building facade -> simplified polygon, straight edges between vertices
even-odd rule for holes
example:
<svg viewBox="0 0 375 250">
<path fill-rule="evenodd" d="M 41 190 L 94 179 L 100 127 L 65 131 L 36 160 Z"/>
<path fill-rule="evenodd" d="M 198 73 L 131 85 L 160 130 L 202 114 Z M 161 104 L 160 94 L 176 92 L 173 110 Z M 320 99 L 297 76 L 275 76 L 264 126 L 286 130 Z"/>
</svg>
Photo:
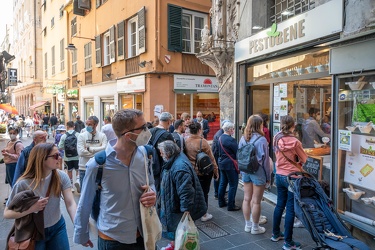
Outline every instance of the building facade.
<svg viewBox="0 0 375 250">
<path fill-rule="evenodd" d="M 249 23 L 247 27 L 239 26 L 239 40 L 235 46 L 235 56 L 237 80 L 236 85 L 236 122 L 243 124 L 251 114 L 265 113 L 270 116 L 269 128 L 273 137 L 280 129 L 280 118 L 285 115 L 292 115 L 296 121 L 297 134 L 310 158 L 303 168 L 320 180 L 326 180 L 331 186 L 331 197 L 342 219 L 353 226 L 353 233 L 370 245 L 375 245 L 372 238 L 375 234 L 372 198 L 375 194 L 375 188 L 371 183 L 374 177 L 375 158 L 372 153 L 372 144 L 375 139 L 372 124 L 371 106 L 375 99 L 373 87 L 375 65 L 373 58 L 374 36 L 374 11 L 375 5 L 373 1 L 362 1 L 360 5 L 346 4 L 342 0 L 320 1 L 290 1 L 276 0 L 272 1 L 246 1 L 240 8 L 243 15 L 239 23 Z M 316 138 L 309 135 L 305 129 L 306 124 L 314 118 L 321 126 L 322 131 Z"/>
</svg>

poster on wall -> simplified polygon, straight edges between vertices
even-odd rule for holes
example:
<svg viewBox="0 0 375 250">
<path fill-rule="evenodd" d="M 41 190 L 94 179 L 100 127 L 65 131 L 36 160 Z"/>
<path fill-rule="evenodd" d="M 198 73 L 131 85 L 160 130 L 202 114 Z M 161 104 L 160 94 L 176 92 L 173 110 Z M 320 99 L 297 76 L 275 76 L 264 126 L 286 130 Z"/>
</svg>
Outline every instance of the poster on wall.
<svg viewBox="0 0 375 250">
<path fill-rule="evenodd" d="M 287 96 L 287 83 L 283 83 L 279 85 L 280 89 L 279 90 L 279 96 L 282 98 L 286 98 Z"/>
<path fill-rule="evenodd" d="M 296 99 L 295 106 L 294 104 L 297 113 L 307 113 L 307 107 L 306 94 L 306 90 L 301 88 L 298 88 L 296 92 Z"/>
<path fill-rule="evenodd" d="M 351 151 L 352 150 L 351 143 L 352 139 L 351 138 L 351 131 L 345 130 L 339 130 L 339 149 L 347 151 Z"/>
<path fill-rule="evenodd" d="M 275 97 L 279 97 L 279 86 L 274 86 L 274 95 Z"/>
<path fill-rule="evenodd" d="M 346 155 L 344 181 L 370 190 L 375 191 L 375 171 L 374 173 L 375 165 L 375 137 L 371 136 L 351 134 L 352 151 L 346 153 Z"/>
<path fill-rule="evenodd" d="M 277 96 L 275 96 L 274 99 L 274 106 L 276 106 L 280 107 L 281 105 L 281 98 Z"/>
<path fill-rule="evenodd" d="M 274 135 L 278 133 L 280 130 L 280 123 L 273 123 L 273 133 Z"/>
<path fill-rule="evenodd" d="M 155 105 L 154 112 L 154 116 L 159 117 L 160 117 L 160 116 L 163 111 L 163 105 Z"/>
<path fill-rule="evenodd" d="M 281 101 L 280 104 L 280 117 L 288 115 L 288 101 Z"/>
<path fill-rule="evenodd" d="M 280 122 L 280 107 L 274 107 L 273 117 L 273 121 L 276 122 Z"/>
</svg>

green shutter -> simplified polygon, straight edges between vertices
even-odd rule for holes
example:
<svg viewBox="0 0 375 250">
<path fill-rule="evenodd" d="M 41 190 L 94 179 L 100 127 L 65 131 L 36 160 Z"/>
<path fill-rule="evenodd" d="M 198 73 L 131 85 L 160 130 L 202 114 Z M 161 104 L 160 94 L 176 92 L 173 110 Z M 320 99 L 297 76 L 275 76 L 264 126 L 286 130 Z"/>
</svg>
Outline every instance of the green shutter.
<svg viewBox="0 0 375 250">
<path fill-rule="evenodd" d="M 168 4 L 168 50 L 171 51 L 181 52 L 182 50 L 182 8 L 178 6 Z"/>
</svg>

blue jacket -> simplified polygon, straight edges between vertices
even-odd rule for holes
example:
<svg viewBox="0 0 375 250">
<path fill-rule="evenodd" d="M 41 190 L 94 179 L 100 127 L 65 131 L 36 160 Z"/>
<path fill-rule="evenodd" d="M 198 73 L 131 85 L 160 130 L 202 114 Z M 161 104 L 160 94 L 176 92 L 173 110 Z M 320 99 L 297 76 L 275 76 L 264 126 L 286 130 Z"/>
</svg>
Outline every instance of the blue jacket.
<svg viewBox="0 0 375 250">
<path fill-rule="evenodd" d="M 220 171 L 221 170 L 228 170 L 235 169 L 234 163 L 233 162 L 224 151 L 223 147 L 227 153 L 231 156 L 233 160 L 236 160 L 236 156 L 238 148 L 238 146 L 236 140 L 232 137 L 224 133 L 220 136 L 218 144 L 219 152 L 219 158 L 218 163 Z"/>
<path fill-rule="evenodd" d="M 19 177 L 23 174 L 27 166 L 29 156 L 31 151 L 35 145 L 35 144 L 33 141 L 31 144 L 23 149 L 19 157 L 17 162 L 13 180 L 12 186 L 14 186 Z"/>
<path fill-rule="evenodd" d="M 218 130 L 215 134 L 213 138 L 211 149 L 217 163 L 218 163 L 219 155 L 219 146 L 220 148 L 219 140 L 220 136 L 224 133 L 223 129 L 219 129 L 221 130 Z"/>
<path fill-rule="evenodd" d="M 168 232 L 175 232 L 182 216 L 184 212 L 189 211 L 192 218 L 196 220 L 202 217 L 207 211 L 207 204 L 205 203 L 204 194 L 197 176 L 191 165 L 190 161 L 184 153 L 180 153 L 180 154 L 172 158 L 167 162 L 163 166 L 161 187 L 160 194 L 158 198 L 158 211 L 161 222 Z"/>
</svg>

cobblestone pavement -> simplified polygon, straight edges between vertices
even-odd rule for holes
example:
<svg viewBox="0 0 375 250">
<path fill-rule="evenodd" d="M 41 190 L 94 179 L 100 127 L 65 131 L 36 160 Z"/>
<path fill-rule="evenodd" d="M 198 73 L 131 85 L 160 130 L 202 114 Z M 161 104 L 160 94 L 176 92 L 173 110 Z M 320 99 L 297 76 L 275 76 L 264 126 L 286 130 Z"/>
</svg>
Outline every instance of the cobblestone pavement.
<svg viewBox="0 0 375 250">
<path fill-rule="evenodd" d="M 201 250 L 223 249 L 281 249 L 283 242 L 271 242 L 270 238 L 272 234 L 272 218 L 274 205 L 266 201 L 262 202 L 262 215 L 267 216 L 268 221 L 264 226 L 267 230 L 265 234 L 258 235 L 254 235 L 244 232 L 244 221 L 242 211 L 230 212 L 223 208 L 219 208 L 217 202 L 213 196 L 213 190 L 211 190 L 209 197 L 209 208 L 208 212 L 213 215 L 213 220 L 206 222 L 196 221 L 196 226 L 201 227 L 205 222 L 208 228 L 212 229 L 211 234 L 200 231 L 200 242 Z M 4 249 L 7 235 L 13 224 L 13 220 L 8 220 L 3 218 L 4 205 L 0 205 L 0 249 Z M 301 242 L 303 249 L 312 249 L 315 245 L 306 229 L 302 228 L 294 229 L 294 240 Z M 73 226 L 67 213 L 63 202 L 61 202 L 61 210 L 66 222 L 70 244 L 72 250 L 85 249 L 89 249 L 79 245 L 72 243 L 73 230 Z M 10 186 L 5 184 L 5 164 L 0 164 L 0 201 L 3 202 L 10 192 Z M 94 244 L 94 249 L 97 249 L 97 233 L 94 224 L 92 224 L 90 236 Z M 237 192 L 236 201 L 236 205 L 242 205 L 243 192 L 240 187 Z M 157 243 L 158 249 L 169 244 L 167 240 L 163 239 Z M 0 138 L 0 150 L 4 147 L 10 138 Z M 31 144 L 31 138 L 21 138 L 25 146 Z M 73 193 L 77 204 L 79 199 L 79 194 Z M 53 138 L 49 138 L 47 142 L 53 142 Z M 215 236 L 225 234 L 225 236 L 214 238 Z"/>
</svg>

